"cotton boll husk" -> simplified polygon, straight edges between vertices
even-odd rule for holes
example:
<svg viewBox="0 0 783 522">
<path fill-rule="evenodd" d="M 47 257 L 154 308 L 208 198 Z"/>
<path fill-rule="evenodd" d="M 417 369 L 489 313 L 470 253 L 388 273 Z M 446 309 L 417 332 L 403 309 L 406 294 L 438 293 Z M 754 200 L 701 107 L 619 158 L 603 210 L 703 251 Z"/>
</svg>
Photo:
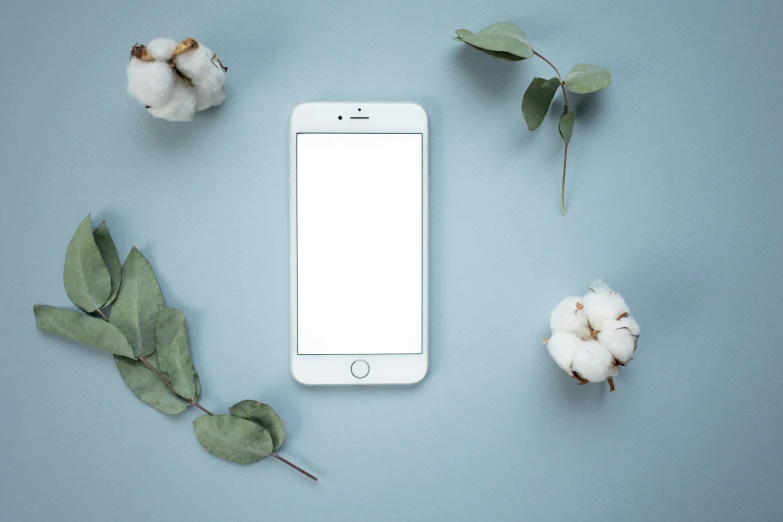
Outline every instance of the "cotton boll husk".
<svg viewBox="0 0 783 522">
<path fill-rule="evenodd" d="M 175 63 L 178 70 L 191 79 L 197 91 L 197 101 L 196 110 L 200 111 L 222 103 L 226 97 L 225 90 L 226 76 L 222 67 L 214 58 L 215 54 L 206 46 L 199 44 L 198 46 L 187 50 L 176 56 Z"/>
<path fill-rule="evenodd" d="M 561 331 L 555 331 L 547 342 L 547 348 L 550 355 L 561 368 L 570 375 L 573 376 L 571 368 L 575 355 L 580 349 L 583 341 L 578 337 L 572 333 Z"/>
<path fill-rule="evenodd" d="M 635 336 L 640 336 L 640 328 L 638 323 L 630 316 L 626 316 L 628 317 L 624 317 L 616 322 L 619 324 L 619 328 L 626 328 Z"/>
<path fill-rule="evenodd" d="M 611 320 L 604 323 L 597 337 L 598 342 L 607 349 L 618 363 L 624 365 L 628 363 L 633 357 L 636 347 L 636 341 L 639 331 L 638 323 L 629 316 L 620 320 Z"/>
<path fill-rule="evenodd" d="M 146 106 L 157 107 L 165 105 L 171 99 L 174 85 L 174 74 L 167 62 L 151 61 L 145 61 L 132 57 L 129 62 L 126 70 L 128 81 L 127 92 Z"/>
<path fill-rule="evenodd" d="M 564 299 L 555 307 L 550 316 L 550 327 L 553 332 L 558 331 L 569 332 L 582 339 L 590 339 L 591 333 L 587 318 L 582 307 L 581 298 L 572 296 Z"/>
<path fill-rule="evenodd" d="M 196 107 L 196 90 L 191 87 L 185 80 L 177 77 L 173 87 L 171 99 L 165 105 L 157 106 L 153 106 L 148 109 L 149 113 L 156 117 L 172 121 L 190 121 L 195 113 Z"/>
<path fill-rule="evenodd" d="M 157 60 L 165 61 L 170 60 L 178 44 L 178 43 L 172 39 L 160 38 L 151 41 L 146 47 L 148 54 Z"/>
<path fill-rule="evenodd" d="M 601 281 L 596 281 L 591 286 L 592 290 L 583 297 L 584 312 L 590 324 L 594 330 L 600 330 L 604 322 L 610 320 L 617 320 L 621 315 L 629 313 L 629 309 L 624 300 L 619 294 L 613 291 Z"/>
<path fill-rule="evenodd" d="M 584 379 L 590 382 L 600 382 L 619 373 L 619 367 L 615 365 L 613 357 L 609 351 L 595 340 L 583 341 L 580 350 L 575 354 L 572 366 L 572 370 Z"/>
</svg>

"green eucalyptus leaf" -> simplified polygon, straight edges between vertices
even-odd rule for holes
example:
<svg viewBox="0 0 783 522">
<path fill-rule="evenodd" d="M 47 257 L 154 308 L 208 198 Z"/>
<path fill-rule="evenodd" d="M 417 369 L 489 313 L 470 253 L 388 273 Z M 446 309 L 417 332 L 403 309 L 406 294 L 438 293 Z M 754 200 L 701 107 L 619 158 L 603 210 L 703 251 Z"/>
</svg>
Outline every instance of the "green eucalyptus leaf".
<svg viewBox="0 0 783 522">
<path fill-rule="evenodd" d="M 546 80 L 542 78 L 536 77 L 531 82 L 524 94 L 521 107 L 523 116 L 527 124 L 530 131 L 536 130 L 542 123 L 550 107 L 553 98 L 557 90 L 560 86 L 560 82 L 557 77 Z"/>
<path fill-rule="evenodd" d="M 565 143 L 569 143 L 573 132 L 575 114 L 574 110 L 569 111 L 571 112 L 564 113 L 560 120 L 559 125 L 559 132 Z"/>
<path fill-rule="evenodd" d="M 111 292 L 108 299 L 103 306 L 109 306 L 115 300 L 119 290 L 121 281 L 121 263 L 114 243 L 111 237 L 104 220 L 93 232 L 93 237 L 110 274 L 111 282 Z"/>
<path fill-rule="evenodd" d="M 530 58 L 534 55 L 533 49 L 524 32 L 518 27 L 512 23 L 506 22 L 500 22 L 483 29 L 477 34 L 465 29 L 456 29 L 457 39 L 481 51 L 501 59 L 513 61 L 518 61 Z"/>
<path fill-rule="evenodd" d="M 165 383 L 162 378 L 151 370 L 141 361 L 115 356 L 115 363 L 124 381 L 135 395 L 146 404 L 165 414 L 176 414 L 185 410 L 191 404 L 173 392 Z M 159 369 L 157 354 L 153 354 L 145 358 L 155 369 Z M 200 391 L 200 384 L 197 385 L 197 391 Z M 198 376 L 195 381 L 198 383 Z"/>
<path fill-rule="evenodd" d="M 56 334 L 109 352 L 119 356 L 134 358 L 134 351 L 125 337 L 119 329 L 103 320 L 76 312 L 43 305 L 34 305 L 34 311 L 37 327 L 41 330 Z"/>
<path fill-rule="evenodd" d="M 135 246 L 133 247 L 122 268 L 122 283 L 117 297 L 113 304 L 110 321 L 124 333 L 137 355 L 149 356 L 156 351 L 155 333 L 158 311 L 158 307 L 164 303 L 158 282 L 149 263 Z"/>
<path fill-rule="evenodd" d="M 168 377 L 175 392 L 182 397 L 192 399 L 195 394 L 195 371 L 192 362 L 186 322 L 183 314 L 178 310 L 165 306 L 159 306 L 156 327 L 156 349 L 161 372 Z"/>
<path fill-rule="evenodd" d="M 103 307 L 109 298 L 112 290 L 110 273 L 93 236 L 91 215 L 88 215 L 78 227 L 67 248 L 63 279 L 66 292 L 73 303 L 87 313 L 93 312 Z"/>
<path fill-rule="evenodd" d="M 241 464 L 248 464 L 256 462 L 273 453 L 274 449 L 271 435 L 266 429 L 255 423 L 233 415 L 201 416 L 194 421 L 194 430 L 199 441 L 205 449 L 217 456 Z"/>
<path fill-rule="evenodd" d="M 229 410 L 230 414 L 253 422 L 265 428 L 269 433 L 273 440 L 274 450 L 279 449 L 283 442 L 285 435 L 285 428 L 282 420 L 275 410 L 268 405 L 252 400 L 244 400 L 230 407 Z"/>
<path fill-rule="evenodd" d="M 609 69 L 601 68 L 588 64 L 576 64 L 566 77 L 564 81 L 566 88 L 575 93 L 582 94 L 591 93 L 603 89 L 611 84 L 611 73 Z"/>
</svg>

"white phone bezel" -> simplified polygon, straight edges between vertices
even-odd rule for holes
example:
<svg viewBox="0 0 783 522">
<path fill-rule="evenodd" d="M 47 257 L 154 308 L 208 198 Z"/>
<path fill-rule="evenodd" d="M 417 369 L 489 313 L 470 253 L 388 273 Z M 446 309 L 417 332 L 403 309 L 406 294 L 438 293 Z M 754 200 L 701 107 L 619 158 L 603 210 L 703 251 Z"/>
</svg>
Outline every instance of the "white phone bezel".
<svg viewBox="0 0 783 522">
<path fill-rule="evenodd" d="M 290 266 L 290 345 L 291 373 L 299 383 L 309 385 L 368 385 L 413 384 L 422 380 L 427 373 L 429 356 L 428 311 L 428 200 L 429 172 L 428 119 L 426 111 L 419 104 L 404 102 L 310 102 L 297 105 L 291 113 L 289 134 Z M 422 354 L 304 355 L 297 354 L 297 200 L 297 133 L 417 133 L 422 135 L 422 166 L 423 172 L 422 201 Z M 366 361 L 371 369 L 365 378 L 354 377 L 351 371 L 351 364 L 358 360 Z"/>
</svg>

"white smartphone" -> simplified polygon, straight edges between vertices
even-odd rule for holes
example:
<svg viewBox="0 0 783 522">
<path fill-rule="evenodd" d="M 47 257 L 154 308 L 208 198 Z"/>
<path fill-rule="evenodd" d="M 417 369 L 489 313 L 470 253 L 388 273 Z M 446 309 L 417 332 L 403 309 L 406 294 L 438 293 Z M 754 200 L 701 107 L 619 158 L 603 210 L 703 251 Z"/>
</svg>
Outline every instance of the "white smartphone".
<svg viewBox="0 0 783 522">
<path fill-rule="evenodd" d="M 290 121 L 290 351 L 292 376 L 303 385 L 327 385 L 412 384 L 423 380 L 428 368 L 428 124 L 427 112 L 416 103 L 328 103 L 302 103 L 293 110 Z"/>
</svg>

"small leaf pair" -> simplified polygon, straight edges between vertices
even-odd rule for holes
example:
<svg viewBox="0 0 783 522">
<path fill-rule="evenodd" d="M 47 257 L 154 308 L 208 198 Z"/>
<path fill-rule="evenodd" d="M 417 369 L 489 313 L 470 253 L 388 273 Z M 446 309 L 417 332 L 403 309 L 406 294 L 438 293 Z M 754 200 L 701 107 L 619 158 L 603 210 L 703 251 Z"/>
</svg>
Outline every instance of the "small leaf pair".
<svg viewBox="0 0 783 522">
<path fill-rule="evenodd" d="M 244 400 L 229 408 L 230 415 L 222 415 L 202 416 L 194 421 L 194 430 L 199 441 L 205 449 L 217 456 L 241 464 L 248 464 L 256 462 L 275 453 L 283 443 L 285 432 L 282 420 L 272 407 L 253 400 Z"/>
<path fill-rule="evenodd" d="M 576 64 L 563 82 L 557 77 L 546 79 L 538 77 L 533 79 L 523 96 L 522 105 L 522 113 L 530 131 L 534 131 L 541 125 L 549 109 L 557 90 L 563 86 L 572 92 L 583 94 L 591 93 L 604 88 L 611 84 L 611 75 L 610 70 L 586 64 Z M 570 141 L 571 131 L 567 132 L 568 139 L 563 131 L 563 118 L 570 113 L 570 129 L 573 129 L 573 110 L 566 111 L 561 118 L 560 129 L 561 135 L 566 142 Z"/>
<path fill-rule="evenodd" d="M 93 232 L 91 214 L 81 222 L 67 248 L 63 280 L 66 292 L 73 303 L 87 313 L 92 313 L 112 304 L 118 294 L 121 282 L 120 261 L 113 241 L 104 222 Z"/>
</svg>

